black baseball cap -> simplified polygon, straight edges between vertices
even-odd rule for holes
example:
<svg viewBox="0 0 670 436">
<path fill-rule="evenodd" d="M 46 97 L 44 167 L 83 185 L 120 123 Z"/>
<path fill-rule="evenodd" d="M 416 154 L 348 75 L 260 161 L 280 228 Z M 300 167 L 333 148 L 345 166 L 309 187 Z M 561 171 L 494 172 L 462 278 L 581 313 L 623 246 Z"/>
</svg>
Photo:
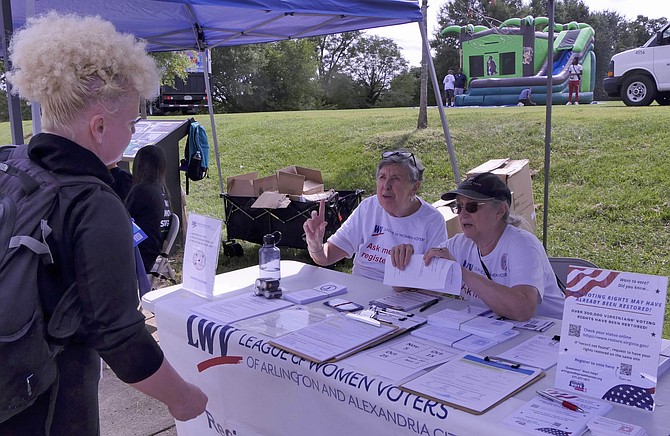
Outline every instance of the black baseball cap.
<svg viewBox="0 0 670 436">
<path fill-rule="evenodd" d="M 449 191 L 440 197 L 444 200 L 453 200 L 458 195 L 460 195 L 477 200 L 487 200 L 496 199 L 504 201 L 511 205 L 511 192 L 504 182 L 495 174 L 488 172 L 472 176 L 461 182 L 456 190 Z"/>
</svg>

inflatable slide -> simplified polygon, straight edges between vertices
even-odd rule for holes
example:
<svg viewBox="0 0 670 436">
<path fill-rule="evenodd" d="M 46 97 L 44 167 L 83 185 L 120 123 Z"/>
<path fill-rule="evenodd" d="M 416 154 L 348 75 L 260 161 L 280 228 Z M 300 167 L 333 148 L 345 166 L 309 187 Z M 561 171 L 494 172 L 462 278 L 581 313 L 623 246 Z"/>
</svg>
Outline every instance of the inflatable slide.
<svg viewBox="0 0 670 436">
<path fill-rule="evenodd" d="M 532 87 L 532 101 L 543 106 L 547 101 L 547 74 L 552 73 L 552 104 L 565 104 L 568 99 L 568 68 L 576 56 L 583 69 L 579 103 L 590 103 L 593 99 L 593 90 L 595 83 L 595 55 L 593 51 L 594 31 L 590 25 L 584 23 L 554 24 L 553 60 L 548 60 L 548 19 L 544 17 L 534 18 L 530 16 L 522 19 L 514 18 L 505 21 L 499 27 L 491 28 L 484 26 L 450 26 L 442 30 L 443 35 L 455 35 L 460 39 L 462 50 L 462 68 L 469 81 L 466 93 L 456 97 L 456 106 L 486 106 L 517 105 L 519 93 L 525 88 Z M 545 27 L 540 31 L 535 29 Z"/>
</svg>

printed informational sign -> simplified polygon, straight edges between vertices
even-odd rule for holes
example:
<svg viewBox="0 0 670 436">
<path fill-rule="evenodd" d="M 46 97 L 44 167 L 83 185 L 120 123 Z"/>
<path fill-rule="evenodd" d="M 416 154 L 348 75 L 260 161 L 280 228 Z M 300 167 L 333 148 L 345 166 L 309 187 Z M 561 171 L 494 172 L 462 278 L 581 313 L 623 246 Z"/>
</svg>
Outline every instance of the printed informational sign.
<svg viewBox="0 0 670 436">
<path fill-rule="evenodd" d="M 208 298 L 213 298 L 214 282 L 218 261 L 222 224 L 221 220 L 199 215 L 194 213 L 190 213 L 188 223 L 183 262 L 183 288 Z"/>
<path fill-rule="evenodd" d="M 571 266 L 568 276 L 567 295 L 565 303 L 555 386 L 561 389 L 651 411 L 655 408 L 655 394 L 668 282 L 666 277 Z"/>
</svg>

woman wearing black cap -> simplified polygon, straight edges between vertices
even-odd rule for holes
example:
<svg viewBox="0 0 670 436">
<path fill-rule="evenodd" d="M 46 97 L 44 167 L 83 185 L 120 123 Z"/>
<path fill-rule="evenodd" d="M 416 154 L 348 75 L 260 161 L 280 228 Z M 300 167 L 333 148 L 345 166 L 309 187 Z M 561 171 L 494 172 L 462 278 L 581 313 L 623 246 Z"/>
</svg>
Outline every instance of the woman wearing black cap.
<svg viewBox="0 0 670 436">
<path fill-rule="evenodd" d="M 456 201 L 450 206 L 458 216 L 463 232 L 449 239 L 444 247 L 431 249 L 423 256 L 427 265 L 434 256 L 454 260 L 462 266 L 463 280 L 461 296 L 477 305 L 487 306 L 497 314 L 513 320 L 524 321 L 536 314 L 561 319 L 564 297 L 557 284 L 553 270 L 539 240 L 531 233 L 516 227 L 518 220 L 510 216 L 511 192 L 498 176 L 491 173 L 483 173 L 467 179 L 460 184 L 457 189 L 443 194 L 442 199 Z"/>
</svg>

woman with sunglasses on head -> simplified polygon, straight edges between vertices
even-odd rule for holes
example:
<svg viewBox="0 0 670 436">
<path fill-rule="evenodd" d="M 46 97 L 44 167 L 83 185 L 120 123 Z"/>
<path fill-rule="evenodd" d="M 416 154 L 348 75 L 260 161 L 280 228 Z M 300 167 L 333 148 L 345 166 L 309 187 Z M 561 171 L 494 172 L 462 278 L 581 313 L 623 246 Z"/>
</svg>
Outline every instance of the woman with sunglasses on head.
<svg viewBox="0 0 670 436">
<path fill-rule="evenodd" d="M 491 173 L 483 173 L 464 180 L 456 189 L 442 195 L 443 200 L 456 200 L 450 207 L 458 216 L 463 233 L 457 234 L 440 248 L 431 248 L 424 256 L 425 263 L 429 264 L 432 258 L 439 257 L 453 260 L 461 265 L 463 281 L 461 295 L 475 305 L 486 306 L 499 315 L 513 320 L 524 321 L 535 315 L 562 318 L 564 296 L 557 284 L 556 278 L 543 247 L 534 234 L 517 227 L 521 220 L 510 215 L 511 192 L 498 176 Z"/>
<path fill-rule="evenodd" d="M 392 261 L 394 265 L 405 266 L 409 261 L 411 253 L 425 253 L 428 248 L 443 245 L 447 238 L 444 218 L 436 209 L 416 195 L 422 183 L 424 167 L 413 153 L 405 151 L 389 151 L 383 153 L 376 171 L 376 195 L 365 199 L 354 211 L 341 228 L 324 243 L 325 225 L 324 201 L 321 202 L 319 212 L 313 211 L 311 216 L 303 225 L 309 253 L 315 263 L 323 266 L 330 265 L 346 257 L 350 257 L 356 254 L 352 274 L 383 281 L 385 262 Z"/>
</svg>

